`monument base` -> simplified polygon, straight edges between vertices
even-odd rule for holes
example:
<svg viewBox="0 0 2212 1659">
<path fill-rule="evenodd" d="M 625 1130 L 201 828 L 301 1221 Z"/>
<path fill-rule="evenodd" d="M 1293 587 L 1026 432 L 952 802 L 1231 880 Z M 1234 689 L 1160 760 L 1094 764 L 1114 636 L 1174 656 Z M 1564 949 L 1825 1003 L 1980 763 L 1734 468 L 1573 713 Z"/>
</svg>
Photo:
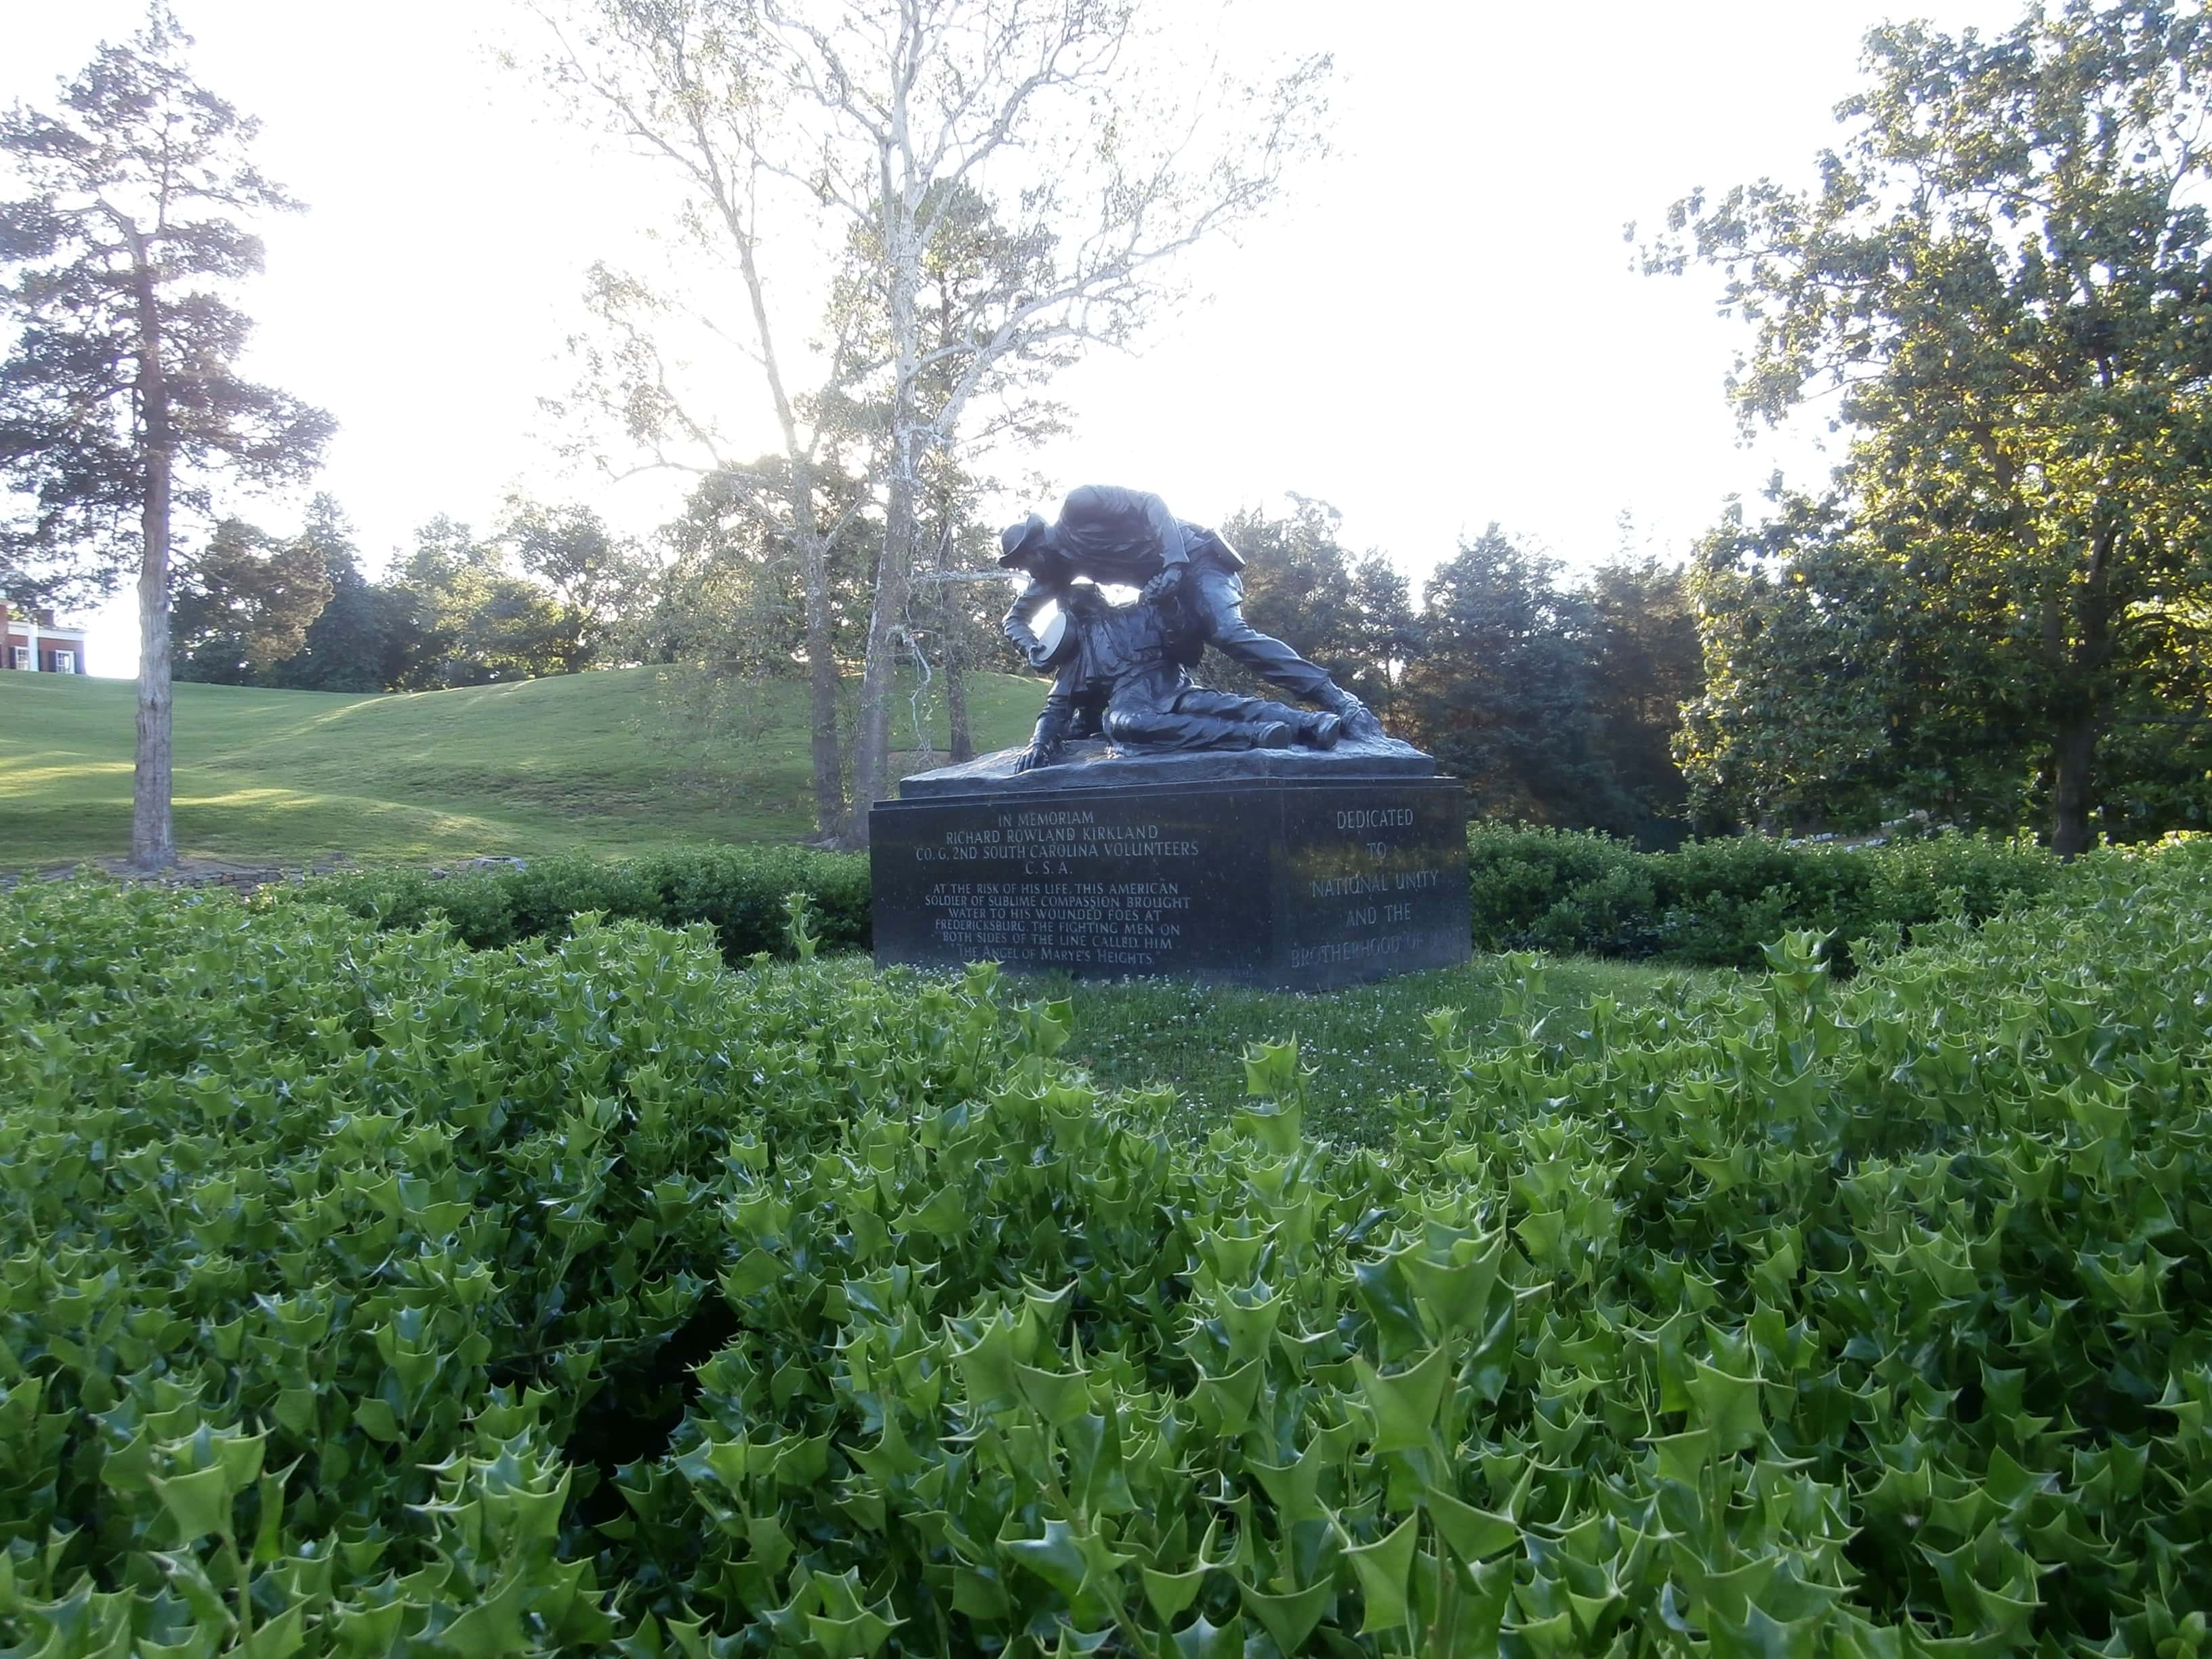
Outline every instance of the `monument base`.
<svg viewBox="0 0 2212 1659">
<path fill-rule="evenodd" d="M 947 967 L 990 958 L 1023 973 L 1063 969 L 1079 976 L 1164 975 L 1313 991 L 1470 959 L 1464 792 L 1455 781 L 1364 766 L 1355 753 L 1337 766 L 1318 755 L 1277 775 L 1202 776 L 1178 766 L 1175 780 L 1091 781 L 1076 769 L 994 777 L 981 762 L 954 780 L 935 774 L 906 781 L 904 799 L 878 804 L 871 813 L 873 929 L 877 962 Z"/>
</svg>

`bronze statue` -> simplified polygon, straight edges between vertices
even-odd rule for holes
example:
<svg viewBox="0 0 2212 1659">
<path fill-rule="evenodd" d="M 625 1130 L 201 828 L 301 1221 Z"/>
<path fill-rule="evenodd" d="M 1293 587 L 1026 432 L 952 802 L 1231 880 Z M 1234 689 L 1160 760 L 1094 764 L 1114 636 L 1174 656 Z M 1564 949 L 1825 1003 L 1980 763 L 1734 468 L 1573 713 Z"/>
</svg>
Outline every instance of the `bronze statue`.
<svg viewBox="0 0 2212 1659">
<path fill-rule="evenodd" d="M 1381 724 L 1365 704 L 1282 641 L 1255 630 L 1243 615 L 1242 558 L 1214 531 L 1176 519 L 1158 495 L 1113 486 L 1085 485 L 1069 493 L 1056 522 L 1036 514 L 1002 532 L 1002 565 L 1025 571 L 1030 579 L 1005 618 L 1005 631 L 1040 670 L 1047 667 L 1031 619 L 1048 602 L 1062 600 L 1079 580 L 1141 587 L 1141 604 L 1158 608 L 1171 658 L 1181 668 L 1194 666 L 1209 643 L 1273 685 L 1335 716 L 1344 736 L 1358 742 L 1383 737 Z"/>
<path fill-rule="evenodd" d="M 1197 686 L 1175 653 L 1176 643 L 1165 608 L 1154 599 L 1116 606 L 1092 583 L 1079 582 L 1063 590 L 1059 600 L 1064 622 L 1050 640 L 1040 638 L 1031 659 L 1037 667 L 1056 669 L 1055 684 L 1016 770 L 1025 771 L 1058 761 L 1066 738 L 1096 730 L 1118 743 L 1153 749 L 1287 748 L 1297 742 L 1323 749 L 1335 746 L 1342 732 L 1340 717 Z"/>
</svg>

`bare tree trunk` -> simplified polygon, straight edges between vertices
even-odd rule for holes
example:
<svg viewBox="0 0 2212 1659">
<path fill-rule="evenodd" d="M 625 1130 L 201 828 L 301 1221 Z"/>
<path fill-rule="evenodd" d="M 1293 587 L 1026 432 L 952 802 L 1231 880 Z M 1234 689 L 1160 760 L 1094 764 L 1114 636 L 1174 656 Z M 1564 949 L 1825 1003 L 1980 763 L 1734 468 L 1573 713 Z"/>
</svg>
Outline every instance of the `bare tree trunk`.
<svg viewBox="0 0 2212 1659">
<path fill-rule="evenodd" d="M 2070 859 L 2087 850 L 2091 844 L 2090 817 L 2094 802 L 2093 778 L 2094 750 L 2099 732 L 2094 717 L 2084 716 L 2066 721 L 2061 727 L 2053 745 L 2051 848 L 2054 853 Z"/>
<path fill-rule="evenodd" d="M 2106 724 L 2106 703 L 2099 689 L 2109 670 L 2112 645 L 2109 588 L 2112 565 L 2122 551 L 2118 531 L 2109 524 L 2099 527 L 2083 579 L 2074 596 L 2077 638 L 2072 654 L 2069 694 L 2062 703 L 2052 751 L 2051 851 L 2069 859 L 2087 851 L 2093 841 L 2090 821 L 2094 802 L 2094 751 Z"/>
<path fill-rule="evenodd" d="M 819 609 L 809 603 L 805 640 L 810 664 L 811 752 L 817 836 L 824 841 L 836 842 L 846 834 L 848 807 L 843 788 L 842 746 L 838 734 L 840 673 L 830 644 L 826 599 Z"/>
<path fill-rule="evenodd" d="M 823 842 L 840 842 L 847 835 L 848 811 L 843 786 L 842 747 L 838 730 L 839 669 L 835 656 L 826 544 L 811 526 L 811 494 L 806 528 L 800 534 L 804 603 L 804 641 L 809 671 L 811 765 L 817 834 Z"/>
<path fill-rule="evenodd" d="M 953 597 L 953 586 L 944 579 L 953 570 L 960 505 L 957 491 L 949 481 L 935 493 L 932 505 L 938 521 L 933 569 L 937 580 L 929 618 L 940 647 L 940 672 L 944 677 L 951 762 L 957 765 L 974 759 L 975 752 L 964 678 L 966 652 L 965 619 Z"/>
<path fill-rule="evenodd" d="M 941 669 L 945 680 L 951 763 L 959 764 L 975 758 L 964 684 L 963 653 L 957 643 L 948 644 Z"/>
<path fill-rule="evenodd" d="M 165 447 L 148 452 L 143 526 L 144 550 L 138 588 L 141 632 L 131 862 L 135 869 L 152 872 L 171 868 L 176 859 L 172 812 L 173 759 L 169 582 L 170 453 Z"/>
<path fill-rule="evenodd" d="M 142 509 L 143 558 L 138 586 L 140 637 L 131 863 L 138 871 L 152 873 L 173 867 L 176 860 L 172 809 L 173 778 L 172 686 L 169 573 L 173 448 L 167 385 L 161 358 L 161 335 L 151 274 L 141 248 L 136 259 L 139 335 L 138 378 L 145 450 L 145 492 Z"/>
<path fill-rule="evenodd" d="M 890 708 L 897 663 L 896 640 L 908 605 L 915 535 L 916 483 L 914 451 L 915 437 L 910 423 L 895 417 L 892 459 L 887 486 L 885 529 L 878 565 L 860 693 L 848 845 L 866 845 L 869 809 L 887 793 Z"/>
<path fill-rule="evenodd" d="M 910 592 L 921 491 L 917 394 L 918 355 L 917 298 L 921 262 L 913 216 L 915 204 L 902 194 L 893 179 L 889 143 L 881 152 L 879 187 L 889 274 L 889 325 L 894 372 L 889 427 L 890 447 L 884 530 L 864 663 L 854 772 L 853 814 L 846 841 L 855 847 L 866 843 L 870 808 L 888 792 L 890 711 L 897 663 L 896 640 L 904 623 Z"/>
</svg>

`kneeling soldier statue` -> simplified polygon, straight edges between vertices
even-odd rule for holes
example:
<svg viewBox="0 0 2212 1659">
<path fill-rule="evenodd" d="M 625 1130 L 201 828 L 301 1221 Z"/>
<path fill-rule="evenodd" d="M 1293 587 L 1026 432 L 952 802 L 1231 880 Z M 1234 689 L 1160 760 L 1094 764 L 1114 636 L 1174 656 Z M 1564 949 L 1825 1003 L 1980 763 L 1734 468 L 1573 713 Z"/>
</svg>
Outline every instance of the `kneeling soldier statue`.
<svg viewBox="0 0 2212 1659">
<path fill-rule="evenodd" d="M 1335 745 L 1343 732 L 1340 718 L 1197 686 L 1176 655 L 1174 638 L 1164 607 L 1151 600 L 1115 606 L 1091 583 L 1067 586 L 1059 597 L 1064 623 L 1052 640 L 1040 640 L 1031 654 L 1036 667 L 1055 672 L 1055 683 L 1017 769 L 1024 771 L 1057 762 L 1068 736 L 1097 730 L 1117 743 L 1155 750 L 1285 748 L 1301 742 L 1323 750 Z"/>
<path fill-rule="evenodd" d="M 1174 518 L 1160 495 L 1114 486 L 1086 485 L 1070 492 L 1055 522 L 1035 514 L 1002 532 L 1002 565 L 1025 571 L 1030 579 L 1004 621 L 1005 632 L 1037 665 L 1040 643 L 1030 621 L 1044 604 L 1061 599 L 1079 580 L 1140 587 L 1146 604 L 1160 607 L 1174 657 L 1185 668 L 1195 665 L 1206 646 L 1212 645 L 1271 684 L 1337 717 L 1344 737 L 1358 741 L 1382 738 L 1382 726 L 1365 704 L 1335 684 L 1328 674 L 1283 642 L 1253 629 L 1242 614 L 1243 561 L 1217 532 Z"/>
</svg>

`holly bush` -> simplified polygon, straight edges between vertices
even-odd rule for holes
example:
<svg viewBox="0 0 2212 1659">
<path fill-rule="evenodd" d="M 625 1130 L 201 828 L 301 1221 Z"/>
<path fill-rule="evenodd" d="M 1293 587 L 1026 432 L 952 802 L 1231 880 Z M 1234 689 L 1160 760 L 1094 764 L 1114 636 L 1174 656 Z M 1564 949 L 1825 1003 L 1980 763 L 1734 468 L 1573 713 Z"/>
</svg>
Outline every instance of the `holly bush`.
<svg viewBox="0 0 2212 1659">
<path fill-rule="evenodd" d="M 825 944 L 835 949 L 866 948 L 871 939 L 869 872 L 865 857 L 788 847 L 732 845 L 665 851 L 615 861 L 574 854 L 520 861 L 504 867 L 455 876 L 424 870 L 391 868 L 320 876 L 291 886 L 265 889 L 265 902 L 332 904 L 392 928 L 419 928 L 438 916 L 458 939 L 479 951 L 567 932 L 580 914 L 611 921 L 635 920 L 678 928 L 704 923 L 732 963 L 777 946 L 784 937 L 787 897 L 795 890 L 808 894 Z"/>
<path fill-rule="evenodd" d="M 455 1655 L 609 1650 L 642 1659 L 1116 1651 L 1176 1659 L 1326 1654 L 2197 1652 L 2204 1639 L 2212 1484 L 2211 848 L 2097 859 L 2045 908 L 1945 925 L 1837 986 L 1810 933 L 1773 942 L 1765 974 L 1663 1009 L 1594 1007 L 1573 1030 L 1528 1017 L 1481 1047 L 1435 1017 L 1436 1086 L 1376 1104 L 1383 1145 L 1346 1149 L 1306 1135 L 1295 1044 L 1252 1047 L 1249 1103 L 1200 1139 L 1170 1133 L 1161 1097 L 1101 1093 L 1058 1058 L 1071 1010 L 1015 1001 L 986 966 L 954 978 L 876 975 L 849 957 L 726 970 L 711 933 L 583 920 L 564 936 L 489 952 L 324 908 L 68 884 L 0 900 L 0 1654 Z M 1541 958 L 1511 959 L 1516 1007 L 1540 1001 Z"/>
<path fill-rule="evenodd" d="M 1909 941 L 1916 927 L 1955 917 L 1982 921 L 2015 900 L 2042 895 L 2063 878 L 2061 864 L 2033 846 L 1950 834 L 1879 847 L 1831 848 L 1742 837 L 1692 842 L 1668 854 L 1648 854 L 1601 835 L 1479 823 L 1468 834 L 1473 940 L 1480 951 L 1530 949 L 1739 968 L 1759 967 L 1764 946 L 1786 930 L 1808 928 L 1833 935 L 1833 964 L 1848 970 L 1859 941 L 1889 949 Z M 264 890 L 263 903 L 333 904 L 392 929 L 438 924 L 479 951 L 566 933 L 579 915 L 680 927 L 704 922 L 733 965 L 782 940 L 788 894 L 806 893 L 829 950 L 866 949 L 871 938 L 869 866 L 865 857 L 785 847 L 729 846 L 684 849 L 612 861 L 569 854 L 458 876 L 406 868 L 347 872 Z"/>
<path fill-rule="evenodd" d="M 1757 968 L 1768 945 L 1785 931 L 1808 929 L 1832 936 L 1834 965 L 1848 968 L 1861 941 L 1887 950 L 1910 941 L 1918 927 L 1954 918 L 1983 921 L 2016 900 L 2045 894 L 2063 878 L 2064 866 L 2032 844 L 1952 834 L 1878 845 L 1838 847 L 1740 837 L 1691 842 L 1670 852 L 1644 854 L 1626 842 L 1594 833 L 1487 823 L 1470 826 L 1468 861 L 1474 940 L 1480 950 L 1536 949 L 1722 967 Z"/>
</svg>

